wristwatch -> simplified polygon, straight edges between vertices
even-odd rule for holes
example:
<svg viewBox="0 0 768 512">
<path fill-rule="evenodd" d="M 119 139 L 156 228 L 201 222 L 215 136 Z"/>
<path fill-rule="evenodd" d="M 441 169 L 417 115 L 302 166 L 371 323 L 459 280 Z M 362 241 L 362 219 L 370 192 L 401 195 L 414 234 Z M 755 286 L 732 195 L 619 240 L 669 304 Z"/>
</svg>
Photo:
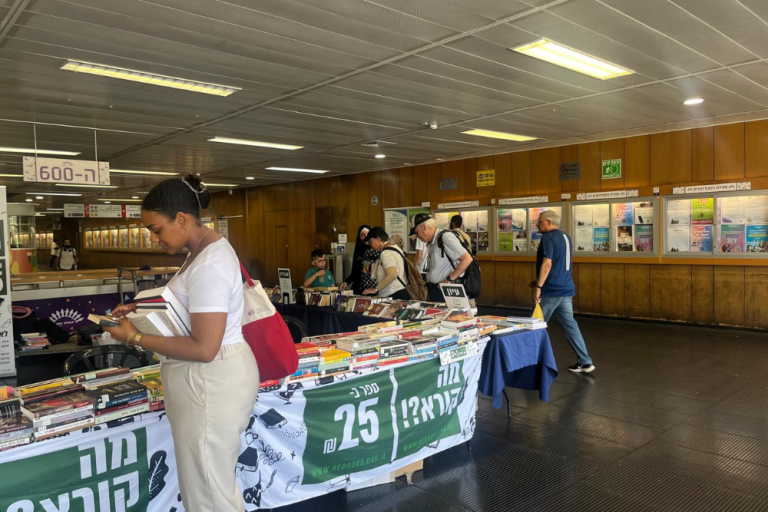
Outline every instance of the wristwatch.
<svg viewBox="0 0 768 512">
<path fill-rule="evenodd" d="M 543 287 L 537 284 L 534 286 L 539 289 L 543 289 Z"/>
</svg>

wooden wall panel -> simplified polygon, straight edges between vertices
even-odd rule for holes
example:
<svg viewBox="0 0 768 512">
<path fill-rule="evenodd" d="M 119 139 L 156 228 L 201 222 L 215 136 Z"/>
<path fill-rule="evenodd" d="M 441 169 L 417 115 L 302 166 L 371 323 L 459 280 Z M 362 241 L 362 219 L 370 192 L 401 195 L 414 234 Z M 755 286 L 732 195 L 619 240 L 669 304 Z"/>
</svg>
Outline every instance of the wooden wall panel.
<svg viewBox="0 0 768 512">
<path fill-rule="evenodd" d="M 413 205 L 420 205 L 424 202 L 429 201 L 427 169 L 425 165 L 413 167 Z"/>
<path fill-rule="evenodd" d="M 714 136 L 714 127 L 692 129 L 692 179 L 695 181 L 710 181 L 714 180 L 714 155 L 715 151 Z"/>
<path fill-rule="evenodd" d="M 691 293 L 691 266 L 685 265 L 651 265 L 651 317 L 657 319 L 690 322 L 691 318 L 691 306 L 692 302 Z"/>
<path fill-rule="evenodd" d="M 691 167 L 692 163 L 692 133 L 690 129 L 682 131 L 656 134 L 651 135 L 651 185 L 657 185 L 690 182 L 692 175 Z"/>
<path fill-rule="evenodd" d="M 745 325 L 753 328 L 768 329 L 768 268 L 764 267 L 747 267 L 745 270 Z"/>
<path fill-rule="evenodd" d="M 371 226 L 381 226 L 383 222 L 382 217 L 382 177 L 381 173 L 377 172 L 369 174 L 369 195 L 368 199 L 369 211 L 369 222 Z M 373 201 L 374 197 L 378 198 L 378 203 L 374 206 Z"/>
<path fill-rule="evenodd" d="M 357 232 L 357 228 L 361 225 L 365 224 L 370 225 L 370 210 L 371 206 L 370 202 L 369 177 L 372 175 L 369 173 L 363 173 L 354 175 L 357 184 L 358 216 L 358 225 L 350 229 L 348 240 L 352 240 Z"/>
<path fill-rule="evenodd" d="M 414 200 L 414 183 L 413 168 L 409 167 L 399 169 L 399 194 L 398 206 L 414 206 L 418 204 Z"/>
<path fill-rule="evenodd" d="M 650 265 L 625 264 L 624 286 L 625 314 L 630 317 L 639 318 L 650 318 Z"/>
<path fill-rule="evenodd" d="M 483 157 L 476 159 L 475 177 L 475 186 L 477 181 L 476 177 L 476 173 L 481 171 L 493 169 L 495 174 L 495 180 L 498 184 L 500 175 L 498 170 L 495 166 L 495 159 L 492 155 L 491 157 Z M 485 187 L 476 187 L 477 196 L 480 206 L 490 204 L 491 199 L 496 196 L 496 186 L 487 186 Z M 507 177 L 511 180 L 511 173 L 507 173 Z"/>
<path fill-rule="evenodd" d="M 248 264 L 248 269 L 252 277 L 261 280 L 265 271 L 264 264 L 267 242 L 264 237 L 263 206 L 260 196 L 265 187 L 247 189 L 248 205 L 248 209 L 247 213 L 251 235 L 251 251 L 247 260 Z"/>
<path fill-rule="evenodd" d="M 561 160 L 561 151 L 559 147 L 536 150 L 531 152 L 531 193 L 535 195 L 538 194 L 555 194 L 561 190 L 559 178 L 559 167 Z"/>
<path fill-rule="evenodd" d="M 714 271 L 712 266 L 694 266 L 692 269 L 692 298 L 691 321 L 696 323 L 709 324 L 714 321 Z"/>
<path fill-rule="evenodd" d="M 579 311 L 582 313 L 601 314 L 602 310 L 601 301 L 601 264 L 591 264 L 581 263 L 579 266 Z"/>
<path fill-rule="evenodd" d="M 531 194 L 531 152 L 525 151 L 523 152 L 512 153 L 512 196 L 525 196 Z"/>
<path fill-rule="evenodd" d="M 495 267 L 495 276 L 497 284 L 495 288 L 496 304 L 503 306 L 512 306 L 514 303 L 514 263 L 508 262 L 496 262 Z"/>
<path fill-rule="evenodd" d="M 638 187 L 650 185 L 650 135 L 626 138 L 624 148 L 626 161 L 625 182 L 625 187 Z"/>
<path fill-rule="evenodd" d="M 621 264 L 602 264 L 600 270 L 600 290 L 602 314 L 609 316 L 625 316 L 625 265 Z"/>
<path fill-rule="evenodd" d="M 745 304 L 744 300 L 745 286 L 745 274 L 744 267 L 737 266 L 733 267 L 718 266 L 714 268 L 714 322 L 717 324 L 742 326 L 745 324 Z"/>
<path fill-rule="evenodd" d="M 578 183 L 578 190 L 583 191 L 599 191 L 601 186 L 601 172 L 600 145 L 599 141 L 578 145 L 578 153 L 581 164 L 581 178 Z"/>
<path fill-rule="evenodd" d="M 744 123 L 736 123 L 738 124 L 722 125 L 714 127 L 715 138 L 714 163 L 714 170 L 715 180 L 739 179 L 745 177 L 745 128 Z"/>
<path fill-rule="evenodd" d="M 411 206 L 400 204 L 400 199 L 397 168 L 378 172 L 380 173 L 381 179 L 381 193 L 380 202 L 382 209 L 387 208 L 393 208 L 401 206 Z"/>
<path fill-rule="evenodd" d="M 491 261 L 481 261 L 483 262 L 478 262 L 481 269 L 482 283 L 481 295 L 476 300 L 477 304 L 492 305 L 497 304 L 496 295 L 496 280 L 495 263 Z"/>
<path fill-rule="evenodd" d="M 533 308 L 532 290 L 528 285 L 535 275 L 534 269 L 534 264 L 526 262 L 515 262 L 513 265 L 513 306 L 521 308 Z"/>
<path fill-rule="evenodd" d="M 495 155 L 494 157 L 494 165 L 496 172 L 496 183 L 495 192 L 496 196 L 500 198 L 511 197 L 513 194 L 513 182 L 512 159 L 512 154 L 508 153 L 507 154 Z"/>
<path fill-rule="evenodd" d="M 339 198 L 338 202 L 339 208 L 337 212 L 337 234 L 347 234 L 358 227 L 359 223 L 359 206 L 357 194 L 357 182 L 354 175 L 340 176 L 339 189 Z M 333 242 L 338 242 L 338 238 L 336 238 Z M 340 210 L 343 205 L 344 211 Z"/>
<path fill-rule="evenodd" d="M 601 190 L 619 190 L 625 188 L 626 165 L 625 154 L 624 139 L 614 139 L 600 142 L 600 157 L 602 165 L 602 160 L 615 159 L 620 159 L 622 162 L 622 177 L 614 179 L 603 180 L 601 175 Z"/>
<path fill-rule="evenodd" d="M 768 176 L 768 120 L 764 120 L 746 123 L 745 136 L 745 154 L 746 176 L 748 178 L 761 177 Z"/>
<path fill-rule="evenodd" d="M 428 200 L 432 203 L 432 207 L 435 208 L 442 198 L 442 193 L 439 189 L 439 181 L 442 177 L 442 165 L 438 163 L 427 165 L 428 187 Z"/>
<path fill-rule="evenodd" d="M 455 190 L 450 190 L 442 191 L 441 197 L 443 202 L 453 202 L 462 200 L 465 192 L 464 188 L 465 186 L 464 163 L 460 160 L 445 162 L 442 165 L 442 178 L 456 178 L 457 181 Z"/>
<path fill-rule="evenodd" d="M 477 171 L 477 159 L 474 158 L 463 160 L 464 168 L 464 191 L 462 199 L 465 200 L 473 200 L 478 199 L 479 189 L 477 185 L 476 175 Z"/>
<path fill-rule="evenodd" d="M 579 161 L 578 152 L 578 145 L 570 145 L 561 147 L 561 163 L 570 163 Z M 572 180 L 568 181 L 564 181 L 560 182 L 561 186 L 561 192 L 569 192 L 578 190 L 578 180 Z"/>
</svg>

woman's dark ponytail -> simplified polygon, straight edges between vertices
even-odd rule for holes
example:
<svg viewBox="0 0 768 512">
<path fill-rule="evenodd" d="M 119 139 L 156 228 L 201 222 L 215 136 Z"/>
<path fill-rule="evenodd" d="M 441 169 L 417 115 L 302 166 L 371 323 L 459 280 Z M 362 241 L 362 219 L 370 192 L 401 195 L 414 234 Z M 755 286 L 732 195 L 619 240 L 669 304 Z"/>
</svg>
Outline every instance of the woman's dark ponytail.
<svg viewBox="0 0 768 512">
<path fill-rule="evenodd" d="M 142 209 L 160 213 L 172 219 L 176 217 L 177 213 L 182 212 L 200 219 L 200 210 L 208 208 L 211 201 L 211 195 L 198 175 L 189 174 L 185 179 L 170 179 L 162 182 L 155 186 L 145 198 L 142 203 Z"/>
</svg>

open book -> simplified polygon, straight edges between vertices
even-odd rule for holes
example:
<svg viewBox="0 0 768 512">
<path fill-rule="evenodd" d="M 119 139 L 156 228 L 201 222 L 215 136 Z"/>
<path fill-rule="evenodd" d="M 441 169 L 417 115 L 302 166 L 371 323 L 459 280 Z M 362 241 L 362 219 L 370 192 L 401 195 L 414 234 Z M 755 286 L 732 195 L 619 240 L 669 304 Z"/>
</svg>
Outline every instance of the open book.
<svg viewBox="0 0 768 512">
<path fill-rule="evenodd" d="M 191 323 L 189 313 L 169 288 L 161 287 L 140 292 L 135 298 L 137 307 L 136 312 L 129 313 L 127 317 L 141 333 L 159 336 L 191 336 Z"/>
</svg>

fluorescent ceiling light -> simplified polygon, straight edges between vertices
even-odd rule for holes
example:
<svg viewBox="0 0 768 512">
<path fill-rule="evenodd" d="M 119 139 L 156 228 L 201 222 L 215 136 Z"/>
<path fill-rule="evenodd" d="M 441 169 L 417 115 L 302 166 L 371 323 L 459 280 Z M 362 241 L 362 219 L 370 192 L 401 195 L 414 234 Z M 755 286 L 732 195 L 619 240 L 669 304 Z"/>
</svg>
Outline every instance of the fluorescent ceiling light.
<svg viewBox="0 0 768 512">
<path fill-rule="evenodd" d="M 45 196 L 56 196 L 75 197 L 79 197 L 83 195 L 79 193 L 61 193 L 39 192 L 27 192 L 26 195 L 31 195 L 38 196 L 36 195 Z"/>
<path fill-rule="evenodd" d="M 55 186 L 60 187 L 69 187 L 86 188 L 109 189 L 114 189 L 119 188 L 118 186 L 102 185 L 94 185 L 76 184 L 56 183 Z"/>
<path fill-rule="evenodd" d="M 106 201 L 103 203 L 107 204 L 111 204 L 111 201 Z"/>
<path fill-rule="evenodd" d="M 174 176 L 180 174 L 178 173 L 170 172 L 152 171 L 130 170 L 126 170 L 110 169 L 110 173 L 127 174 L 150 175 Z"/>
<path fill-rule="evenodd" d="M 302 149 L 304 146 L 298 146 L 274 143 L 257 141 L 246 140 L 222 137 L 216 137 L 207 140 L 210 142 L 227 143 L 227 144 L 244 145 L 278 149 L 289 150 L 295 150 Z"/>
<path fill-rule="evenodd" d="M 216 183 L 212 183 L 204 182 L 204 185 L 208 187 L 236 187 L 239 185 L 237 184 L 232 184 Z"/>
<path fill-rule="evenodd" d="M 23 178 L 23 175 L 9 174 L 0 174 L 0 177 L 15 178 Z"/>
<path fill-rule="evenodd" d="M 220 96 L 228 96 L 243 89 L 235 87 L 190 80 L 123 68 L 74 60 L 69 60 L 59 68 L 70 71 L 114 78 L 195 92 Z"/>
<path fill-rule="evenodd" d="M 702 103 L 705 101 L 701 98 L 690 98 L 692 99 L 685 100 L 683 103 L 688 106 L 693 105 L 697 105 Z"/>
<path fill-rule="evenodd" d="M 132 199 L 139 199 L 139 197 L 137 196 L 132 196 Z"/>
<path fill-rule="evenodd" d="M 551 41 L 544 39 L 510 49 L 516 52 L 548 62 L 598 79 L 605 80 L 627 75 L 635 73 L 634 72 Z"/>
<path fill-rule="evenodd" d="M 30 203 L 34 200 L 30 198 L 25 199 L 26 202 L 30 202 Z"/>
<path fill-rule="evenodd" d="M 489 130 L 474 129 L 460 133 L 471 135 L 490 138 L 507 140 L 521 142 L 536 140 L 538 138 L 533 137 Z"/>
<path fill-rule="evenodd" d="M 0 152 L 21 153 L 28 153 L 44 155 L 78 156 L 81 153 L 79 152 L 52 150 L 39 149 L 35 150 L 34 148 L 22 148 L 4 147 L 0 147 Z"/>
<path fill-rule="evenodd" d="M 110 199 L 104 198 L 100 198 L 97 200 L 101 201 L 105 201 L 128 202 L 141 202 L 141 200 L 139 199 L 128 199 L 108 198 Z"/>
<path fill-rule="evenodd" d="M 379 154 L 375 155 L 375 158 L 378 159 L 382 159 L 386 158 L 386 155 L 382 154 Z"/>
<path fill-rule="evenodd" d="M 36 195 L 35 199 L 41 200 L 45 198 L 42 196 L 37 196 Z"/>
<path fill-rule="evenodd" d="M 63 208 L 48 208 L 45 210 L 50 211 L 62 211 L 65 209 Z"/>
<path fill-rule="evenodd" d="M 244 179 L 248 180 L 255 180 L 255 177 L 249 176 Z"/>
<path fill-rule="evenodd" d="M 300 172 L 307 173 L 322 174 L 330 171 L 325 170 L 321 170 L 305 169 L 299 168 L 277 167 L 269 167 L 265 170 L 281 171 L 290 172 Z"/>
</svg>

